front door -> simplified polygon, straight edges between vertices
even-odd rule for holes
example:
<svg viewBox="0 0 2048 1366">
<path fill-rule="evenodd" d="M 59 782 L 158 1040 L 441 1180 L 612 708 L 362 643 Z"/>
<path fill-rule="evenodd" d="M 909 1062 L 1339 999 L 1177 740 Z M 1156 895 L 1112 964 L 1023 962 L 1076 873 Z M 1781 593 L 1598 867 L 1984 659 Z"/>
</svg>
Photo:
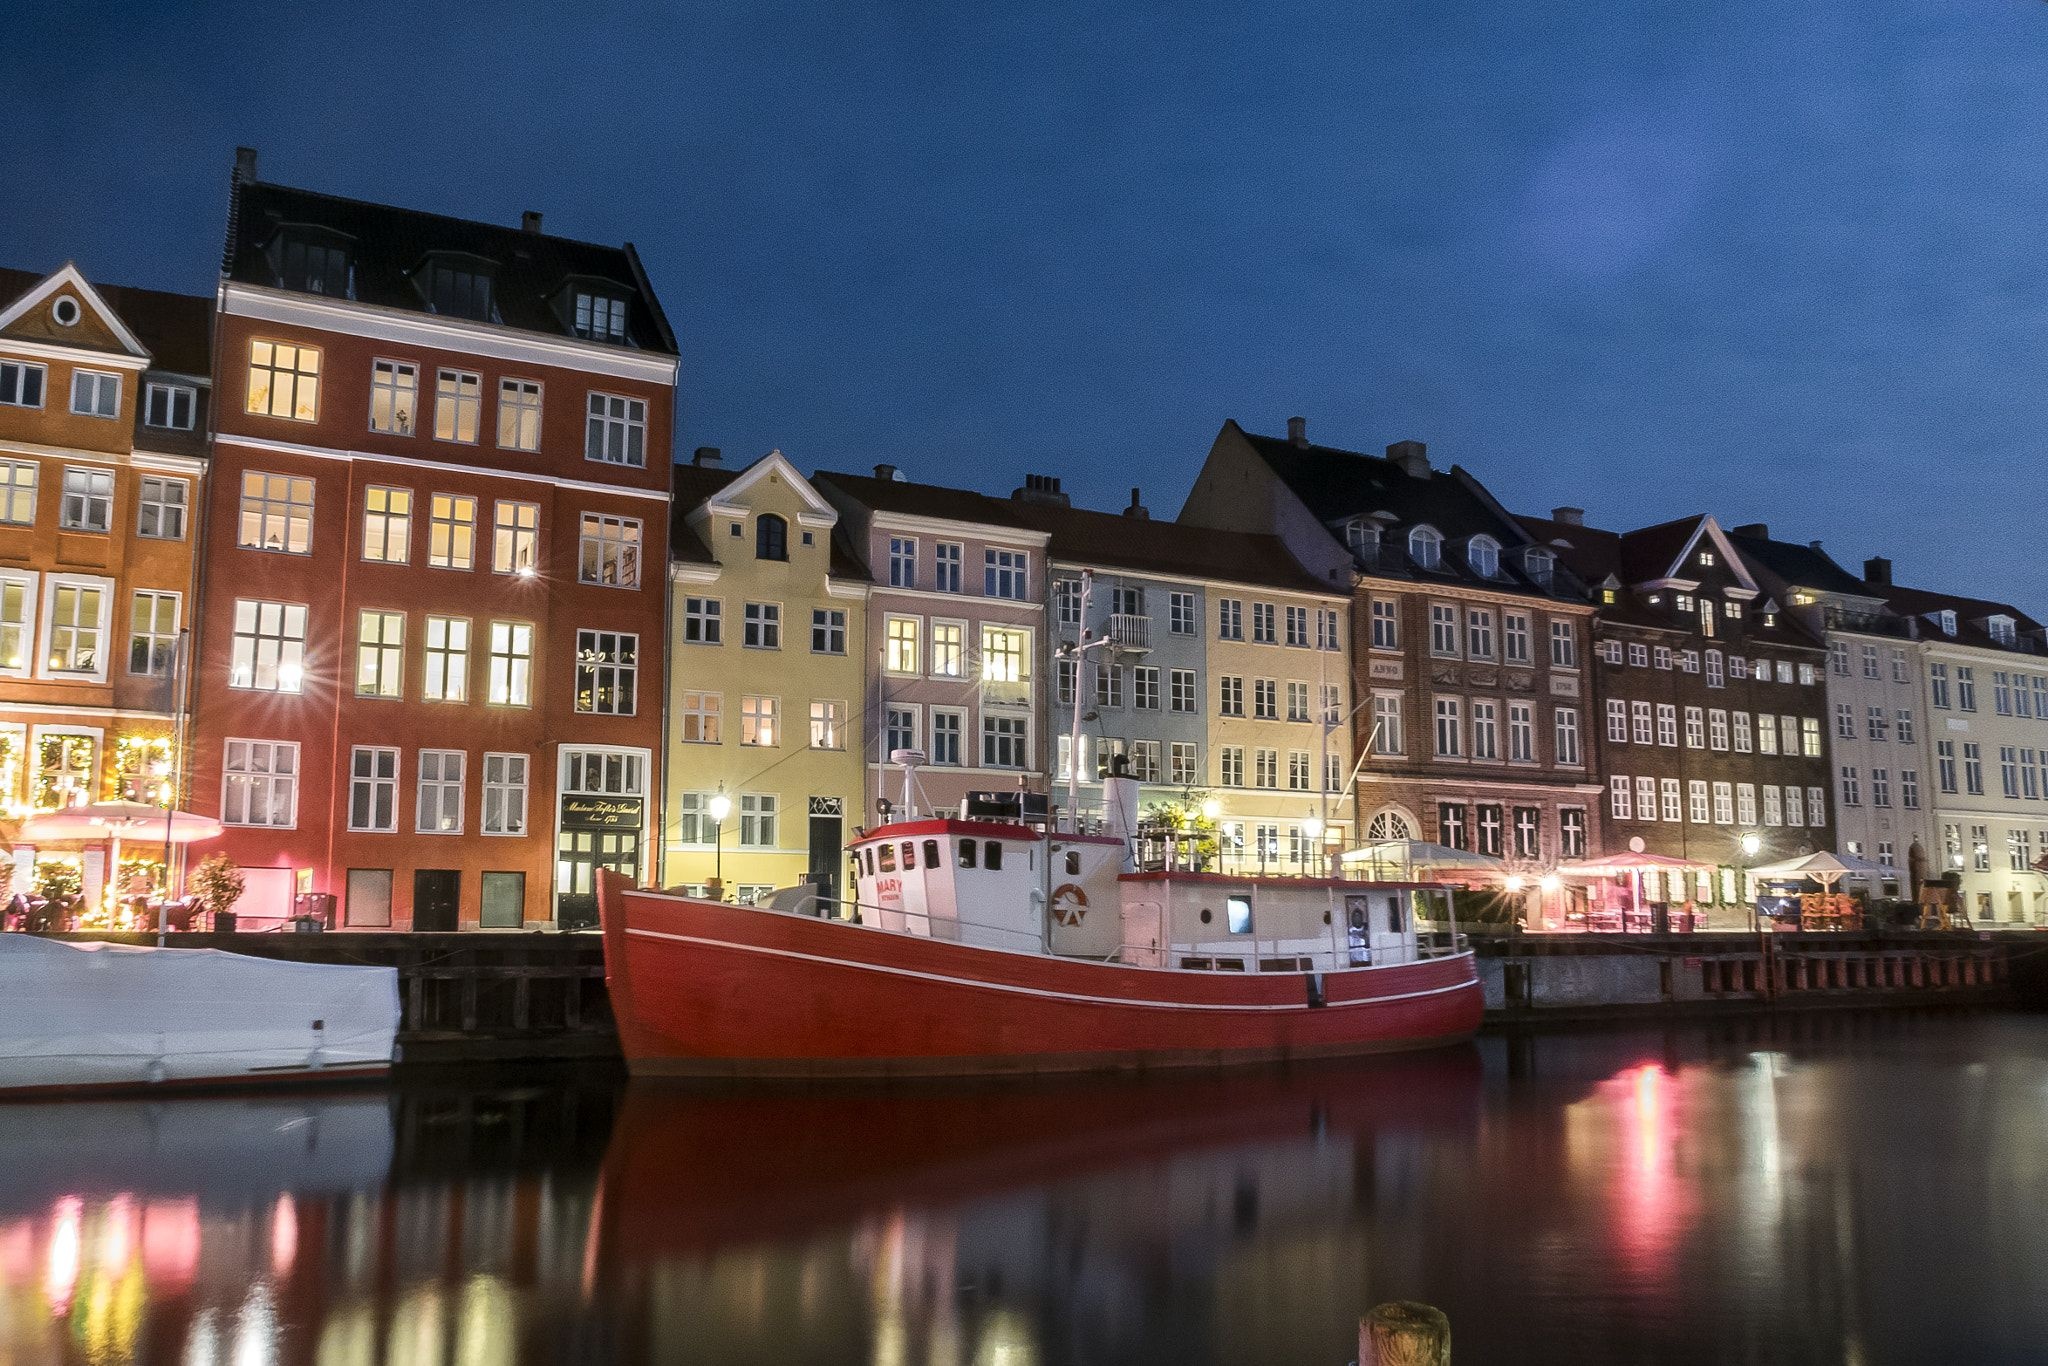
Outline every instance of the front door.
<svg viewBox="0 0 2048 1366">
<path fill-rule="evenodd" d="M 423 932 L 452 932 L 459 928 L 460 870 L 420 869 L 415 871 L 413 898 L 412 929 Z"/>
<path fill-rule="evenodd" d="M 594 927 L 598 922 L 595 882 L 596 869 L 608 868 L 634 880 L 638 876 L 640 835 L 637 828 L 625 829 L 563 830 L 558 843 L 558 926 L 566 930 Z"/>
<path fill-rule="evenodd" d="M 821 812 L 819 808 L 821 802 L 830 802 L 836 806 L 839 799 L 813 797 L 809 824 L 808 874 L 818 896 L 826 903 L 836 902 L 843 855 L 843 816 L 837 811 Z M 827 913 L 828 908 L 821 906 L 817 912 Z"/>
</svg>

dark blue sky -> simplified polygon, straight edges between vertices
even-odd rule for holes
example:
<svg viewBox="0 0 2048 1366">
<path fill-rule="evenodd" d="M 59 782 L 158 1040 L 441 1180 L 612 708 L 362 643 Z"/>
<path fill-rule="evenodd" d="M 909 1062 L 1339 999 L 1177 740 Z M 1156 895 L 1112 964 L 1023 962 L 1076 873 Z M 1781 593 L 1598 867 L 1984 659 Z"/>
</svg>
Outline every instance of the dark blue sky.
<svg viewBox="0 0 2048 1366">
<path fill-rule="evenodd" d="M 1302 412 L 1315 439 L 1370 450 L 1409 436 L 1478 473 L 1512 507 L 1584 503 L 1604 525 L 1636 525 L 1702 509 L 1825 543 L 1845 564 L 1889 552 L 1902 580 L 2048 607 L 2035 477 L 2047 428 L 2048 7 L 2035 0 L 1765 0 L 1717 5 L 1333 0 L 1320 4 L 623 4 L 553 6 L 212 6 L 44 4 L 9 15 L 0 52 L 10 128 L 0 143 L 0 262 L 43 268 L 73 257 L 100 278 L 197 291 L 212 287 L 233 145 L 256 144 L 267 178 L 508 223 L 534 207 L 562 234 L 638 243 L 684 344 L 679 445 L 717 444 L 741 460 L 778 445 L 806 468 L 901 463 L 915 476 L 1007 491 L 1027 469 L 1057 472 L 1090 504 L 1120 508 L 1132 482 L 1171 516 L 1224 417 L 1274 433 Z"/>
</svg>

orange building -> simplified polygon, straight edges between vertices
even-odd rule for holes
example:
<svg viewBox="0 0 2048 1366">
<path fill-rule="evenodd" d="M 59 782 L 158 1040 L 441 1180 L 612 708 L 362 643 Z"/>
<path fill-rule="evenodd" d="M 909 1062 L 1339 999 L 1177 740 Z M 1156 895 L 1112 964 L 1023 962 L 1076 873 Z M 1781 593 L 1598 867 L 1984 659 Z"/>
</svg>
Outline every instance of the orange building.
<svg viewBox="0 0 2048 1366">
<path fill-rule="evenodd" d="M 17 824 L 29 812 L 117 796 L 157 799 L 175 770 L 172 741 L 184 687 L 173 671 L 193 596 L 197 508 L 204 471 L 209 402 L 211 299 L 90 283 L 74 265 L 44 275 L 0 268 L 0 828 L 13 844 L 13 887 L 33 891 L 40 861 L 73 866 L 93 903 L 107 875 L 102 853 L 55 854 L 11 841 Z"/>
</svg>

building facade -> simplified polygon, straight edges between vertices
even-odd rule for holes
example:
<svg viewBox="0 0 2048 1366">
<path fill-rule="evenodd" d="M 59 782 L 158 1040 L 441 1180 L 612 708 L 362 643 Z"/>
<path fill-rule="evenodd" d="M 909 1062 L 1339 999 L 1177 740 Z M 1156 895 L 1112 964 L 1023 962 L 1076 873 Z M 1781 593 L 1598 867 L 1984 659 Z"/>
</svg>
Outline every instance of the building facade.
<svg viewBox="0 0 2048 1366">
<path fill-rule="evenodd" d="M 1696 516 L 1620 534 L 1587 527 L 1578 509 L 1558 508 L 1549 519 L 1521 519 L 1595 594 L 1594 690 L 1599 771 L 1606 786 L 1609 846 L 1706 863 L 1714 869 L 1665 880 L 1650 874 L 1649 899 L 1699 906 L 1715 929 L 1747 927 L 1752 900 L 1746 869 L 1834 847 L 1828 756 L 1825 657 L 1818 638 L 1783 611 L 1713 517 Z"/>
<path fill-rule="evenodd" d="M 1018 518 L 1008 501 L 967 491 L 905 481 L 886 464 L 870 476 L 819 472 L 811 482 L 839 513 L 870 577 L 864 686 L 868 824 L 902 803 L 901 780 L 892 753 L 913 750 L 926 756 L 919 776 L 925 809 L 955 810 L 972 790 L 1045 790 L 1047 773 L 1041 652 L 1045 623 L 1047 537 Z"/>
<path fill-rule="evenodd" d="M 538 215 L 505 229 L 265 183 L 247 151 L 238 157 L 215 330 L 220 386 L 199 623 L 193 806 L 229 827 L 218 844 L 248 878 L 240 912 L 256 919 L 287 914 L 299 892 L 333 894 L 344 927 L 439 929 L 589 923 L 599 866 L 646 879 L 655 869 L 666 635 L 665 576 L 643 562 L 667 526 L 675 343 L 634 251 L 544 235 Z"/>
<path fill-rule="evenodd" d="M 1352 742 L 1363 758 L 1356 781 L 1357 820 L 1363 841 L 1418 839 L 1489 853 L 1531 871 L 1599 851 L 1602 787 L 1595 778 L 1587 721 L 1591 604 L 1579 582 L 1464 469 L 1433 470 L 1421 442 L 1396 442 L 1384 458 L 1308 443 L 1304 422 L 1293 418 L 1287 439 L 1253 435 L 1226 421 L 1180 515 L 1183 524 L 1274 534 L 1316 580 L 1350 586 L 1352 672 L 1358 680 Z"/>
<path fill-rule="evenodd" d="M 707 895 L 715 883 L 749 905 L 808 879 L 828 899 L 840 891 L 847 841 L 861 813 L 865 788 L 867 641 L 865 570 L 836 533 L 840 513 L 777 451 L 741 471 L 723 469 L 716 451 L 700 450 L 693 465 L 678 467 L 670 545 L 671 598 L 668 785 L 663 818 L 666 881 Z"/>
<path fill-rule="evenodd" d="M 174 747 L 186 689 L 180 640 L 190 618 L 210 393 L 210 299 L 94 284 L 73 265 L 46 275 L 0 269 L 0 820 L 10 825 L 32 812 L 110 798 L 157 802 L 178 793 L 182 754 Z M 89 905 L 97 907 L 108 876 L 104 853 L 39 850 L 14 842 L 13 886 L 34 891 L 39 859 L 75 868 Z"/>
<path fill-rule="evenodd" d="M 1075 509 L 1050 476 L 1035 476 L 1013 496 L 1018 517 L 1048 533 L 1051 579 L 1044 668 L 1054 680 L 1047 728 L 1052 737 L 1054 800 L 1064 802 L 1077 696 L 1080 709 L 1080 806 L 1088 813 L 1101 807 L 1101 779 L 1119 755 L 1140 783 L 1140 808 L 1168 808 L 1208 827 L 1203 808 L 1213 800 L 1218 862 L 1227 870 L 1322 875 L 1354 829 L 1354 805 L 1347 793 L 1352 764 L 1348 594 L 1302 570 L 1277 537 L 1156 522 L 1137 499 L 1121 514 Z M 1064 658 L 1084 637 L 1106 643 Z M 1080 580 L 1085 572 L 1092 580 L 1084 613 Z"/>
</svg>

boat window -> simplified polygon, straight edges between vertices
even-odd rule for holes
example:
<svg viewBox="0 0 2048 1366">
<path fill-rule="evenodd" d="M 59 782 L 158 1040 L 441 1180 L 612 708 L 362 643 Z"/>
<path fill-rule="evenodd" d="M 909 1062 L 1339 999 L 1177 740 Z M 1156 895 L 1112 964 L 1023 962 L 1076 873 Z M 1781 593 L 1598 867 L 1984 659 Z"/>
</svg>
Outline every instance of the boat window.
<svg viewBox="0 0 2048 1366">
<path fill-rule="evenodd" d="M 940 864 L 939 844 L 935 839 L 926 839 L 924 843 L 924 860 L 927 868 L 936 869 Z"/>
<path fill-rule="evenodd" d="M 1078 851 L 1068 851 L 1065 856 L 1066 868 L 1066 873 L 1071 876 L 1080 874 L 1080 856 Z"/>
<path fill-rule="evenodd" d="M 985 842 L 984 859 L 984 867 L 990 870 L 1000 870 L 1002 866 L 1003 846 L 999 841 L 990 840 Z"/>
<path fill-rule="evenodd" d="M 907 841 L 903 844 L 902 853 L 902 866 L 905 871 L 914 871 L 917 866 L 917 850 L 915 841 Z"/>
<path fill-rule="evenodd" d="M 859 852 L 856 856 L 857 862 L 864 863 L 866 876 L 873 877 L 876 871 L 874 854 L 872 848 Z"/>
<path fill-rule="evenodd" d="M 895 845 L 891 843 L 884 843 L 879 850 L 879 867 L 881 872 L 892 872 L 896 870 Z"/>
<path fill-rule="evenodd" d="M 1405 927 L 1404 907 L 1400 895 L 1396 895 L 1388 897 L 1388 929 L 1391 933 L 1398 934 L 1404 933 Z"/>
<path fill-rule="evenodd" d="M 964 839 L 959 842 L 959 867 L 970 869 L 976 867 L 976 846 L 974 841 L 970 839 Z"/>
<path fill-rule="evenodd" d="M 1226 897 L 1227 923 L 1228 931 L 1233 934 L 1247 934 L 1252 932 L 1252 905 L 1249 898 L 1240 896 Z"/>
</svg>

